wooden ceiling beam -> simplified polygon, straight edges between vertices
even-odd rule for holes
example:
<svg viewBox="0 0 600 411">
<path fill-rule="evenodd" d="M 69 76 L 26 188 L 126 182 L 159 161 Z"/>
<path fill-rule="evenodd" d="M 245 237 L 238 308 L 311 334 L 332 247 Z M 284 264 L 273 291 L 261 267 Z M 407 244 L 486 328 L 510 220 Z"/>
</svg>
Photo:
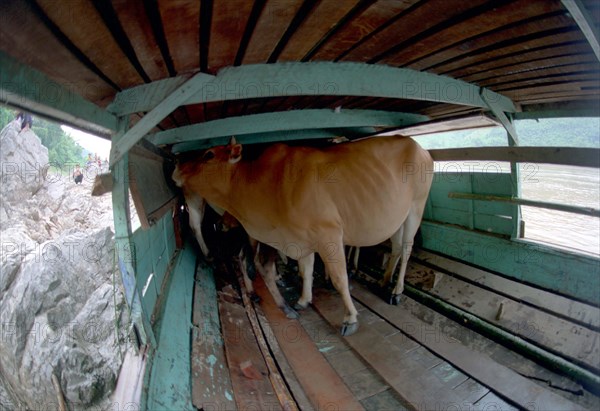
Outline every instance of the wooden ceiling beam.
<svg viewBox="0 0 600 411">
<path fill-rule="evenodd" d="M 148 112 L 143 118 L 124 134 L 116 143 L 112 144 L 111 151 L 111 166 L 119 160 L 137 143 L 149 132 L 176 109 L 181 106 L 204 85 L 207 78 L 212 78 L 212 76 L 202 73 L 198 73 L 182 84 Z"/>
<path fill-rule="evenodd" d="M 347 110 L 343 109 L 338 112 L 330 109 L 311 109 L 309 110 L 295 110 L 233 117 L 211 121 L 159 132 L 149 137 L 149 141 L 156 145 L 162 145 L 186 142 L 195 140 L 263 133 L 294 130 L 311 129 L 349 128 L 370 126 L 371 127 L 404 127 L 430 120 L 427 116 L 406 113 L 370 110 Z"/>
<path fill-rule="evenodd" d="M 308 62 L 247 65 L 222 69 L 216 76 L 204 75 L 197 85 L 198 91 L 181 104 L 193 104 L 209 102 L 269 97 L 284 97 L 296 95 L 354 96 L 375 97 L 418 100 L 486 108 L 488 107 L 480 94 L 486 94 L 490 99 L 494 100 L 503 111 L 512 112 L 517 111 L 511 100 L 497 93 L 479 86 L 445 76 L 394 67 L 356 63 Z M 119 116 L 136 112 L 151 111 L 163 99 L 167 98 L 183 80 L 174 78 L 131 88 L 117 94 L 109 110 Z"/>
<path fill-rule="evenodd" d="M 333 139 L 343 136 L 352 139 L 369 136 L 378 132 L 374 127 L 343 127 L 345 128 L 327 129 L 305 129 L 299 130 L 277 131 L 236 136 L 237 142 L 243 144 L 258 144 L 280 142 Z M 231 136 L 227 136 L 186 142 L 175 144 L 172 148 L 172 152 L 176 154 L 189 151 L 201 150 L 219 145 L 227 144 L 230 140 Z"/>
</svg>

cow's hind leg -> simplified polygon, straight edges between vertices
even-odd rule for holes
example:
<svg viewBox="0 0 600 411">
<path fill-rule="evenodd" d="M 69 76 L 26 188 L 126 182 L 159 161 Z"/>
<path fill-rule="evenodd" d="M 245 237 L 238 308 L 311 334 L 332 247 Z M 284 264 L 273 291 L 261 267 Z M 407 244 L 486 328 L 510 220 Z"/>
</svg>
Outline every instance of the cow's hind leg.
<svg viewBox="0 0 600 411">
<path fill-rule="evenodd" d="M 302 292 L 301 296 L 298 300 L 294 308 L 298 310 L 307 308 L 312 301 L 312 293 L 313 277 L 315 254 L 313 253 L 309 255 L 298 260 L 299 273 L 302 278 Z"/>
<path fill-rule="evenodd" d="M 384 274 L 382 279 L 379 284 L 384 290 L 391 281 L 394 273 L 402 254 L 402 241 L 404 229 L 404 223 L 390 239 L 391 240 L 392 248 L 391 254 Z"/>
<path fill-rule="evenodd" d="M 289 306 L 281 294 L 277 286 L 277 278 L 276 263 L 275 263 L 277 254 L 276 250 L 263 244 L 259 244 L 259 251 L 256 255 L 255 260 L 255 264 L 261 275 L 262 275 L 266 285 L 276 304 L 285 314 L 287 318 L 294 319 L 299 318 L 298 314 L 294 309 Z M 260 261 L 259 254 L 263 254 L 262 256 L 267 260 L 263 263 Z"/>
<path fill-rule="evenodd" d="M 345 307 L 345 313 L 341 330 L 341 335 L 348 336 L 355 333 L 358 329 L 357 311 L 352 301 L 349 289 L 346 261 L 344 254 L 344 249 L 341 241 L 336 247 L 336 252 L 332 254 L 329 248 L 326 253 L 319 253 L 325 265 L 325 268 L 334 286 L 341 296 Z"/>
<path fill-rule="evenodd" d="M 411 254 L 415 236 L 420 224 L 422 212 L 415 211 L 413 206 L 404 224 L 404 230 L 402 236 L 402 258 L 398 277 L 389 302 L 390 304 L 395 305 L 399 304 L 400 302 L 401 295 L 404 289 L 404 282 L 408 261 Z"/>
</svg>

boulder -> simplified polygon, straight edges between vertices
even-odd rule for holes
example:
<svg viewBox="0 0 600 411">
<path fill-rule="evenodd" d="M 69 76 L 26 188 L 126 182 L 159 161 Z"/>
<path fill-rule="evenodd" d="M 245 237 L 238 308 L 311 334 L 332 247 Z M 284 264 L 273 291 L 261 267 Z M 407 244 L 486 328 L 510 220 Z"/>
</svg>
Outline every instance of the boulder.
<svg viewBox="0 0 600 411">
<path fill-rule="evenodd" d="M 0 191 L 3 201 L 16 203 L 31 197 L 43 186 L 47 173 L 49 160 L 47 148 L 42 145 L 40 140 L 31 129 L 19 132 L 14 122 L 10 122 L 0 133 L 0 143 L 2 148 L 0 152 Z"/>
<path fill-rule="evenodd" d="M 0 341 L 0 356 L 2 360 L 2 378 L 7 388 L 24 408 L 33 409 L 56 401 L 56 393 L 51 381 L 53 374 L 57 376 L 68 402 L 77 408 L 87 408 L 105 401 L 114 388 L 121 363 L 121 356 L 126 344 L 125 326 L 116 328 L 116 323 L 127 324 L 126 309 L 119 282 L 113 285 L 114 253 L 113 233 L 107 227 L 88 233 L 72 230 L 62 234 L 54 240 L 40 244 L 30 243 L 35 248 L 20 256 L 22 260 L 10 282 L 2 286 L 7 290 L 0 292 L 0 322 L 3 328 L 3 337 Z"/>
<path fill-rule="evenodd" d="M 76 185 L 70 176 L 56 171 L 47 174 L 48 152 L 32 131 L 19 132 L 18 124 L 12 122 L 0 132 L 0 160 L 2 167 L 0 178 L 0 329 L 0 409 L 57 409 L 55 389 L 52 384 L 52 375 L 56 376 L 70 409 L 106 409 L 128 344 L 126 333 L 129 322 L 120 277 L 113 284 L 114 258 L 114 243 L 111 196 L 95 197 L 90 196 L 94 177 L 85 178 L 82 184 Z"/>
</svg>

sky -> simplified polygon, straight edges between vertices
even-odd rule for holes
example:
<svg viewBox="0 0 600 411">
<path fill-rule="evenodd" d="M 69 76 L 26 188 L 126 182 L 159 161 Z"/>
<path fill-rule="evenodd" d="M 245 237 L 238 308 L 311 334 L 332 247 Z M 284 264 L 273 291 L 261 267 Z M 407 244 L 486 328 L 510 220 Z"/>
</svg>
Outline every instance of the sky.
<svg viewBox="0 0 600 411">
<path fill-rule="evenodd" d="M 90 152 L 95 153 L 99 155 L 101 159 L 108 159 L 110 155 L 110 148 L 111 144 L 110 141 L 93 135 L 70 127 L 62 124 L 61 128 L 68 134 L 80 145 L 86 150 Z"/>
</svg>

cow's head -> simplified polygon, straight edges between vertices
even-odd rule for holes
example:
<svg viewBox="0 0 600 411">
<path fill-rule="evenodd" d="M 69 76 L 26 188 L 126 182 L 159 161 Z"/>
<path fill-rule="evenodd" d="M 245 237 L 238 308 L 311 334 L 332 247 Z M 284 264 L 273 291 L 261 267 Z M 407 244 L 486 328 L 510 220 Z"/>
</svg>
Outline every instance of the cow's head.
<svg viewBox="0 0 600 411">
<path fill-rule="evenodd" d="M 206 150 L 202 156 L 201 162 L 207 164 L 209 163 L 214 164 L 227 163 L 234 164 L 241 160 L 242 145 L 237 143 L 235 137 L 232 137 L 230 141 L 227 145 L 219 146 L 214 147 Z"/>
<path fill-rule="evenodd" d="M 227 192 L 231 187 L 230 178 L 236 165 L 241 159 L 242 146 L 232 137 L 229 143 L 225 145 L 213 147 L 208 149 L 198 156 L 181 158 L 172 176 L 176 184 L 188 191 L 195 192 L 205 198 L 212 199 L 211 195 L 217 192 L 222 193 Z"/>
</svg>

